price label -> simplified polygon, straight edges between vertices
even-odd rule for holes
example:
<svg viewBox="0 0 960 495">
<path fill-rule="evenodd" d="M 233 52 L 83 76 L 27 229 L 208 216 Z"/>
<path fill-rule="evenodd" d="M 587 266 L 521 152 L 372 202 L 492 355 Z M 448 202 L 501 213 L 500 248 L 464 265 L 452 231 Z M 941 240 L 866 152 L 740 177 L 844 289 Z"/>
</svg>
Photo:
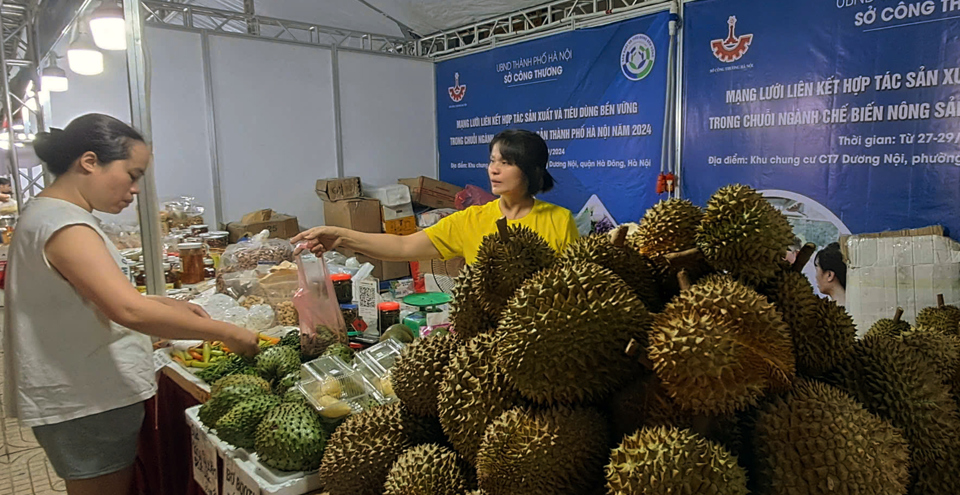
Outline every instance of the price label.
<svg viewBox="0 0 960 495">
<path fill-rule="evenodd" d="M 217 453 L 214 445 L 207 437 L 205 433 L 196 425 L 191 424 L 193 476 L 196 482 L 207 495 L 218 495 Z"/>
<path fill-rule="evenodd" d="M 153 356 L 155 371 L 155 373 L 159 373 L 162 369 L 168 365 L 173 363 L 167 352 L 161 349 L 161 350 L 154 351 Z"/>
<path fill-rule="evenodd" d="M 223 495 L 261 495 L 259 484 L 245 471 L 240 467 L 236 460 L 232 459 L 225 459 L 224 464 L 224 486 Z"/>
</svg>

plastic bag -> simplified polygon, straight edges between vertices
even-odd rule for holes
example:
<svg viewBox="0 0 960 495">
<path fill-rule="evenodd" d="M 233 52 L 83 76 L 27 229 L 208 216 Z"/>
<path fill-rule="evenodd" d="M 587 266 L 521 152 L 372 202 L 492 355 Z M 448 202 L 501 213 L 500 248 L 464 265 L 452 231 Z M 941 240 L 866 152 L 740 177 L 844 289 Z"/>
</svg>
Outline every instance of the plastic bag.
<svg viewBox="0 0 960 495">
<path fill-rule="evenodd" d="M 254 305 L 249 310 L 247 317 L 247 327 L 248 329 L 257 331 L 266 330 L 274 327 L 275 321 L 275 311 L 268 305 Z"/>
<path fill-rule="evenodd" d="M 256 269 L 259 265 L 277 265 L 285 261 L 293 261 L 293 247 L 288 241 L 280 239 L 269 239 L 269 232 L 265 230 L 253 238 L 227 247 L 221 257 L 220 271 L 224 273 Z"/>
<path fill-rule="evenodd" d="M 219 272 L 216 281 L 216 289 L 218 293 L 227 295 L 237 299 L 247 296 L 259 293 L 259 283 L 260 277 L 257 270 L 246 270 L 248 271 L 226 272 Z"/>
<path fill-rule="evenodd" d="M 203 206 L 196 202 L 195 198 L 185 196 L 163 203 L 161 213 L 160 211 L 161 222 L 165 232 L 167 232 L 171 229 L 181 229 L 204 223 L 203 216 L 205 209 Z"/>
<path fill-rule="evenodd" d="M 248 327 L 248 319 L 249 311 L 245 308 L 241 306 L 235 306 L 237 307 L 232 307 L 226 310 L 223 315 L 222 321 L 244 328 Z"/>
<path fill-rule="evenodd" d="M 338 342 L 348 343 L 347 331 L 333 287 L 332 281 L 325 260 L 305 252 L 297 260 L 298 268 L 299 288 L 293 298 L 293 303 L 299 313 L 300 325 L 301 353 L 308 358 L 319 356 L 328 346 Z"/>
<path fill-rule="evenodd" d="M 274 271 L 259 280 L 257 289 L 252 293 L 263 299 L 265 303 L 271 306 L 275 306 L 285 301 L 290 302 L 300 286 L 298 271 L 282 269 Z"/>
<path fill-rule="evenodd" d="M 458 210 L 462 210 L 468 207 L 478 205 L 484 205 L 496 199 L 496 196 L 474 185 L 467 185 L 464 189 L 455 196 L 455 206 Z"/>
<path fill-rule="evenodd" d="M 235 299 L 223 294 L 214 294 L 210 296 L 200 298 L 194 302 L 199 305 L 210 315 L 212 319 L 223 321 L 226 312 L 230 309 L 239 307 L 239 303 Z"/>
</svg>

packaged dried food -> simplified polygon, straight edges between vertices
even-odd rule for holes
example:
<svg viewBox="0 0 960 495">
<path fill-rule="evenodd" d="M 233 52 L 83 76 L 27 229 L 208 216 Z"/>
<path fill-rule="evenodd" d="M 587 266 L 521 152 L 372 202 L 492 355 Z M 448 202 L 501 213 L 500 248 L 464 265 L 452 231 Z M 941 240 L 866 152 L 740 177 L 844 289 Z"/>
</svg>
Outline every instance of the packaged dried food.
<svg viewBox="0 0 960 495">
<path fill-rule="evenodd" d="M 288 241 L 279 239 L 268 239 L 269 232 L 265 230 L 253 238 L 228 247 L 222 255 L 219 268 L 220 272 L 229 272 L 255 269 L 259 265 L 277 265 L 285 261 L 293 262 L 293 247 Z"/>
<path fill-rule="evenodd" d="M 181 282 L 187 284 L 196 284 L 204 281 L 204 259 L 205 255 L 203 243 L 183 243 L 178 246 L 180 253 L 180 257 L 182 268 Z"/>
</svg>

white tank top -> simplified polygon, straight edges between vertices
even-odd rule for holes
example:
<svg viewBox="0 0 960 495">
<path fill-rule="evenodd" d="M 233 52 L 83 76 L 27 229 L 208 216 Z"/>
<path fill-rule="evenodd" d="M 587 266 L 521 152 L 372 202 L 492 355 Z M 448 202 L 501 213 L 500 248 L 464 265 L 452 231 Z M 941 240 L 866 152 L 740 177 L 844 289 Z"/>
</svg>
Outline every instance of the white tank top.
<svg viewBox="0 0 960 495">
<path fill-rule="evenodd" d="M 73 203 L 53 198 L 34 198 L 26 204 L 19 219 L 10 249 L 6 278 L 6 310 L 3 343 L 5 365 L 4 406 L 8 418 L 19 418 L 25 426 L 32 427 L 58 423 L 134 404 L 152 397 L 156 391 L 151 342 L 148 336 L 125 328 L 109 320 L 91 303 L 83 298 L 49 263 L 45 255 L 45 244 L 55 233 L 67 226 L 88 225 L 99 234 L 120 268 L 122 261 L 120 254 L 100 228 L 95 216 Z"/>
</svg>

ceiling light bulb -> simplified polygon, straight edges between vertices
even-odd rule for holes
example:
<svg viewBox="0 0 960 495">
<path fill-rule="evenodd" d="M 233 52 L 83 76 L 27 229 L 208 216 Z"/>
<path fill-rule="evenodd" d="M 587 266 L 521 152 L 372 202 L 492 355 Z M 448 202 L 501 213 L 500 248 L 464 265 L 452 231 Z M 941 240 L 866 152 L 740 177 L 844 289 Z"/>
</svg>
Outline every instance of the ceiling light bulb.
<svg viewBox="0 0 960 495">
<path fill-rule="evenodd" d="M 70 45 L 67 52 L 68 64 L 70 69 L 74 72 L 81 75 L 96 75 L 103 72 L 103 54 L 97 49 L 92 40 L 83 23 L 78 26 L 78 34 L 76 39 Z"/>
<path fill-rule="evenodd" d="M 95 45 L 104 50 L 126 50 L 126 28 L 123 10 L 114 0 L 103 0 L 100 5 L 91 15 L 89 23 Z"/>
<path fill-rule="evenodd" d="M 67 77 L 66 72 L 56 64 L 56 56 L 52 54 L 50 64 L 42 70 L 41 86 L 44 91 L 57 92 L 63 92 L 68 90 L 69 83 Z"/>
</svg>

